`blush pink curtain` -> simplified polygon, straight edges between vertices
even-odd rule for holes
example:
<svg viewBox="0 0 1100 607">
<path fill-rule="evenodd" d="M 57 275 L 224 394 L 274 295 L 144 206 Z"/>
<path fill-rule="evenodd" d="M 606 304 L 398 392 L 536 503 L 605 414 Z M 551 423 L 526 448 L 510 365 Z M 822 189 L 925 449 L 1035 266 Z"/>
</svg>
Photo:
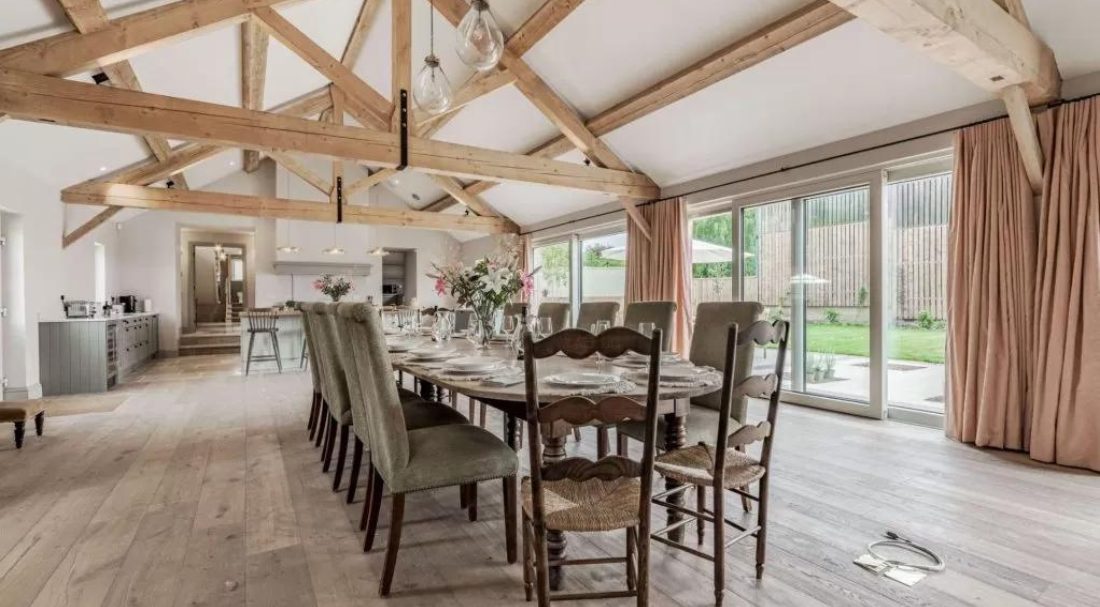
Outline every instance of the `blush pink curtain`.
<svg viewBox="0 0 1100 607">
<path fill-rule="evenodd" d="M 693 307 L 691 300 L 691 257 L 686 204 L 681 198 L 640 206 L 638 210 L 649 225 L 651 239 L 647 237 L 632 219 L 628 219 L 625 303 L 648 301 L 676 301 L 677 307 L 672 345 L 676 351 L 686 353 L 690 346 Z"/>
<path fill-rule="evenodd" d="M 1035 460 L 1100 470 L 1100 97 L 1062 105 L 1041 115 L 1039 124 L 1046 162 L 1045 196 L 1039 212 L 1037 282 L 1033 297 L 1036 352 L 1031 405 L 1029 453 Z"/>
<path fill-rule="evenodd" d="M 948 286 L 948 370 L 949 410 L 945 421 L 946 431 L 952 438 L 977 445 L 1011 449 L 1026 449 L 1029 419 L 1028 408 L 1032 359 L 1032 315 L 1036 242 L 1035 203 L 1008 120 L 1000 120 L 959 130 L 955 139 L 954 201 L 951 214 L 948 257 L 951 270 Z"/>
</svg>

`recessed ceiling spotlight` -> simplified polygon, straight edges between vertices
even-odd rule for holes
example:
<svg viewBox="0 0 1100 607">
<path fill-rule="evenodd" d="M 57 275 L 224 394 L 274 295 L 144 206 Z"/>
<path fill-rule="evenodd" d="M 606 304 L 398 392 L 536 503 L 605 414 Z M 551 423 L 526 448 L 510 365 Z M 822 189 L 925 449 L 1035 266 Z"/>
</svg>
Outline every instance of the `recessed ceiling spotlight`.
<svg viewBox="0 0 1100 607">
<path fill-rule="evenodd" d="M 237 164 L 235 160 L 230 160 L 228 164 L 232 167 L 232 166 L 236 166 L 236 164 Z"/>
<path fill-rule="evenodd" d="M 105 166 L 101 166 L 99 170 L 101 171 L 99 172 L 105 172 L 109 169 Z"/>
<path fill-rule="evenodd" d="M 399 179 L 395 177 L 388 180 L 388 183 L 392 186 L 396 186 L 400 185 L 400 181 Z"/>
</svg>

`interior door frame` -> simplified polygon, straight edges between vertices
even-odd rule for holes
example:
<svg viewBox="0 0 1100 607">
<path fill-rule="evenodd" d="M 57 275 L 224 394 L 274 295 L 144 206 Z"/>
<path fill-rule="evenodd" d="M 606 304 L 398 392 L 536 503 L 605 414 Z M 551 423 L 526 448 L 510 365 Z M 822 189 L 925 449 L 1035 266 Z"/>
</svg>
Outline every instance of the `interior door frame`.
<svg viewBox="0 0 1100 607">
<path fill-rule="evenodd" d="M 783 392 L 783 400 L 787 402 L 877 419 L 885 419 L 887 413 L 886 350 L 888 313 L 887 304 L 887 248 L 886 227 L 887 211 L 884 198 L 885 172 L 881 168 L 837 177 L 807 181 L 795 185 L 783 186 L 731 197 L 728 203 L 734 224 L 734 244 L 737 260 L 733 265 L 733 291 L 738 299 L 743 300 L 742 280 L 744 269 L 742 216 L 745 208 L 790 200 L 795 207 L 795 201 L 832 192 L 866 187 L 868 191 L 869 219 L 869 293 L 870 369 L 868 403 L 789 390 Z M 804 231 L 797 232 L 792 220 L 792 256 L 797 243 L 804 243 Z M 797 367 L 792 359 L 792 375 Z M 792 328 L 794 319 L 794 307 L 792 301 Z"/>
</svg>

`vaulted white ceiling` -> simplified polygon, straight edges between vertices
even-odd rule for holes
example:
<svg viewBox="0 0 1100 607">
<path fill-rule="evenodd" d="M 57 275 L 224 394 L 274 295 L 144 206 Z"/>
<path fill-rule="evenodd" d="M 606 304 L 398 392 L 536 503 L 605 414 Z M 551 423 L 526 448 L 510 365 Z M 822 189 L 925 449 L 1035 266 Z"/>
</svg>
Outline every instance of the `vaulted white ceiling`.
<svg viewBox="0 0 1100 607">
<path fill-rule="evenodd" d="M 923 56 L 859 22 L 850 22 L 604 136 L 604 141 L 629 164 L 666 186 L 988 100 L 990 95 Z M 660 0 L 587 0 L 524 56 L 530 66 L 583 116 L 592 116 L 805 4 L 808 0 L 693 0 L 689 3 Z M 147 156 L 136 137 L 8 121 L 0 123 L 0 161 L 38 172 L 61 188 Z M 146 91 L 232 105 L 240 105 L 240 29 L 234 26 L 211 30 L 136 57 L 131 61 Z M 524 153 L 559 133 L 514 87 L 505 87 L 474 102 L 435 135 L 441 140 Z M 1065 79 L 1100 71 L 1100 39 L 1094 28 L 1100 21 L 1100 3 L 1095 0 L 1024 0 L 1033 28 L 1054 50 Z M 524 226 L 608 203 L 609 195 L 509 182 L 481 195 L 494 208 Z M 298 0 L 276 9 L 334 56 L 340 57 L 363 0 Z M 21 0 L 0 3 L 0 48 L 72 29 L 55 0 Z M 264 104 L 271 107 L 327 84 L 324 78 L 277 41 L 271 40 Z M 356 68 L 358 75 L 386 96 L 390 88 L 390 1 L 382 0 Z M 435 49 L 456 89 L 472 73 L 454 55 L 454 28 L 437 14 Z M 426 176 L 408 172 L 386 186 L 417 209 L 443 195 Z M 226 153 L 186 171 L 192 187 L 199 188 L 241 168 L 239 153 Z M 542 0 L 496 0 L 491 9 L 509 34 L 540 6 Z M 413 73 L 428 50 L 429 3 L 414 1 Z M 102 0 L 111 18 L 168 3 L 172 0 Z M 579 152 L 562 157 L 580 163 Z"/>
</svg>

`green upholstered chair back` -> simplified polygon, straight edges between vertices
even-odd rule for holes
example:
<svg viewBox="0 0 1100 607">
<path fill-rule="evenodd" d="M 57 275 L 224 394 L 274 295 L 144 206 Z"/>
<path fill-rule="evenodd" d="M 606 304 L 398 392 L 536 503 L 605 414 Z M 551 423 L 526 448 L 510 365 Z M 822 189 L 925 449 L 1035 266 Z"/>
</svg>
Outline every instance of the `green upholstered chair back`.
<svg viewBox="0 0 1100 607">
<path fill-rule="evenodd" d="M 524 315 L 529 307 L 529 304 L 525 302 L 514 302 L 505 304 L 503 311 L 504 315 L 507 316 Z"/>
<path fill-rule="evenodd" d="M 689 360 L 697 365 L 707 365 L 724 372 L 728 330 L 731 323 L 747 329 L 763 317 L 764 306 L 757 302 L 711 302 L 699 304 L 696 313 Z M 735 385 L 752 374 L 754 354 L 754 344 L 750 341 L 739 346 L 736 352 L 733 380 Z M 692 403 L 709 409 L 720 410 L 721 392 L 714 393 L 693 398 Z M 742 422 L 746 419 L 747 398 L 742 397 L 735 400 L 731 408 L 731 417 Z"/>
<path fill-rule="evenodd" d="M 671 301 L 651 301 L 647 302 L 634 302 L 626 305 L 624 316 L 623 326 L 637 330 L 640 323 L 653 322 L 657 328 L 662 330 L 663 338 L 662 348 L 667 351 L 672 338 L 675 321 L 676 303 Z"/>
<path fill-rule="evenodd" d="M 335 315 L 335 305 L 330 303 L 315 303 L 313 308 L 316 339 L 320 354 L 323 360 L 322 381 L 327 389 L 325 394 L 330 410 L 341 424 L 352 424 L 354 418 L 351 410 L 347 383 L 343 360 L 340 355 Z"/>
<path fill-rule="evenodd" d="M 337 309 L 337 317 L 340 321 L 343 335 L 350 345 L 354 365 L 348 368 L 349 373 L 357 373 L 356 385 L 365 409 L 373 463 L 389 487 L 399 473 L 407 467 L 409 459 L 409 445 L 404 416 L 385 341 L 381 317 L 377 308 L 370 304 L 354 303 L 340 303 Z"/>
<path fill-rule="evenodd" d="M 314 391 L 321 391 L 321 384 L 320 371 L 316 353 L 317 349 L 312 335 L 311 326 L 308 322 L 303 307 L 313 305 L 308 303 L 299 302 L 294 305 L 301 312 L 301 322 L 303 329 L 305 346 L 309 360 L 309 364 L 311 375 L 312 383 Z"/>
<path fill-rule="evenodd" d="M 555 303 L 547 302 L 539 305 L 537 315 L 539 318 L 548 317 L 552 318 L 553 331 L 557 332 L 572 326 L 570 323 L 571 307 L 570 303 Z"/>
<path fill-rule="evenodd" d="M 592 325 L 598 321 L 607 320 L 613 327 L 616 323 L 620 306 L 618 302 L 585 302 L 580 305 L 576 327 L 585 331 L 589 331 Z"/>
</svg>

